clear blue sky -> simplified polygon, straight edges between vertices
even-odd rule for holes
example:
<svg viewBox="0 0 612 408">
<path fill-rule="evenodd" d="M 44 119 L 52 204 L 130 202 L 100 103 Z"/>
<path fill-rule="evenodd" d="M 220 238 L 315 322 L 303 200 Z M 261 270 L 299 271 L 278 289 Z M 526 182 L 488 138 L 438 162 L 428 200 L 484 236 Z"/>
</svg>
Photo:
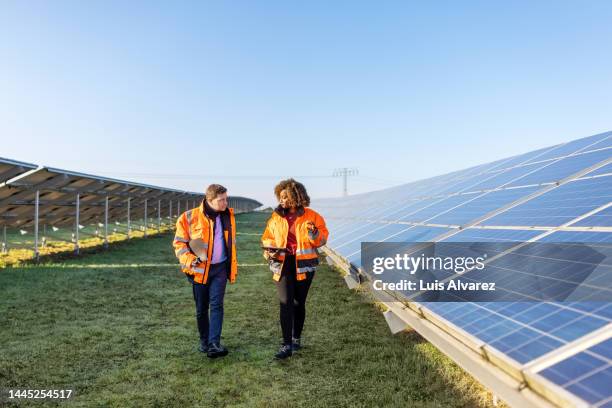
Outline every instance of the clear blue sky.
<svg viewBox="0 0 612 408">
<path fill-rule="evenodd" d="M 255 197 L 268 204 L 273 202 L 272 186 L 279 178 L 294 175 L 304 181 L 313 197 L 339 195 L 341 180 L 328 177 L 335 167 L 358 166 L 361 175 L 350 180 L 350 192 L 363 192 L 431 176 L 612 129 L 612 1 L 441 1 L 437 2 L 293 1 L 162 2 L 112 1 L 3 1 L 0 16 L 0 156 L 79 171 L 198 191 L 214 180 L 229 186 L 231 193 Z"/>
</svg>

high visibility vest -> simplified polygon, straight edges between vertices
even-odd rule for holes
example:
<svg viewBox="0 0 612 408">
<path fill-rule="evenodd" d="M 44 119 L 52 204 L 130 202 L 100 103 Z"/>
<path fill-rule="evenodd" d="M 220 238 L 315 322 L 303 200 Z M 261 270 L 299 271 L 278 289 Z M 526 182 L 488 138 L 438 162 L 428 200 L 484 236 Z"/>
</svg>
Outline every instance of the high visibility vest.
<svg viewBox="0 0 612 408">
<path fill-rule="evenodd" d="M 296 259 L 296 266 L 297 280 L 302 280 L 306 279 L 306 274 L 310 272 L 314 272 L 317 265 L 319 264 L 317 248 L 326 244 L 328 233 L 323 217 L 313 210 L 309 208 L 298 208 L 297 217 L 294 223 L 297 246 L 295 257 Z M 283 210 L 279 207 L 272 214 L 267 223 L 266 228 L 262 236 L 262 247 L 279 248 L 285 249 L 287 245 L 287 238 L 289 227 L 287 220 L 282 215 Z M 285 252 L 281 250 L 277 259 L 269 260 L 270 269 L 273 273 L 273 279 L 277 281 L 280 280 L 283 265 L 285 258 Z M 308 230 L 307 225 L 309 221 L 315 225 L 316 231 L 314 234 Z"/>
<path fill-rule="evenodd" d="M 194 282 L 206 284 L 213 250 L 214 232 L 215 221 L 206 216 L 203 201 L 202 204 L 181 214 L 176 224 L 176 232 L 173 243 L 175 254 L 179 260 L 182 271 L 193 278 Z M 229 228 L 224 228 L 224 238 L 227 250 L 227 257 L 230 264 L 230 270 L 229 279 L 230 283 L 234 283 L 237 275 L 237 262 L 235 240 L 236 234 L 234 210 L 228 207 Z M 193 264 L 199 255 L 201 262 Z M 220 217 L 224 218 L 224 214 L 220 213 Z"/>
</svg>

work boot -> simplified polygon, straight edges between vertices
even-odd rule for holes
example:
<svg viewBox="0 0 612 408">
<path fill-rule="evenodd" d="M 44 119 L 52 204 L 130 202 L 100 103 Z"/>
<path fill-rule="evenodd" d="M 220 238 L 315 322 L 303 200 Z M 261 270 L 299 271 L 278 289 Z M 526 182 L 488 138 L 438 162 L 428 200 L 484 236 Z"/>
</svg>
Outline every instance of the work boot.
<svg viewBox="0 0 612 408">
<path fill-rule="evenodd" d="M 210 343 L 208 347 L 207 356 L 210 358 L 214 358 L 226 356 L 228 353 L 228 349 L 223 346 L 222 346 L 218 343 Z"/>
<path fill-rule="evenodd" d="M 292 356 L 292 346 L 290 345 L 282 345 L 279 350 L 275 355 L 275 359 L 281 359 L 279 360 L 285 359 L 291 356 Z"/>
<path fill-rule="evenodd" d="M 200 340 L 200 343 L 198 347 L 198 350 L 203 353 L 207 353 L 208 351 L 208 341 L 206 340 Z"/>
</svg>

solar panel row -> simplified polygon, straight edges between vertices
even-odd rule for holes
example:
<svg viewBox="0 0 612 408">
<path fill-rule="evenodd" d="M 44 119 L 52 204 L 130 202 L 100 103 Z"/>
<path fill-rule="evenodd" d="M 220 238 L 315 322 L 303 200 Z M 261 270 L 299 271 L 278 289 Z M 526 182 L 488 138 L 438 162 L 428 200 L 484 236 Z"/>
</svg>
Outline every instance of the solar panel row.
<svg viewBox="0 0 612 408">
<path fill-rule="evenodd" d="M 65 227 L 73 228 L 78 243 L 79 225 L 86 225 L 92 223 L 103 223 L 106 238 L 109 223 L 127 223 L 127 235 L 131 229 L 130 224 L 137 220 L 142 223 L 146 235 L 147 227 L 160 227 L 163 220 L 172 220 L 185 210 L 199 205 L 203 195 L 199 193 L 171 189 L 46 167 L 0 158 L 0 223 L 3 227 L 6 235 L 6 227 L 25 229 L 32 229 L 35 236 L 35 253 L 38 249 L 38 226 Z M 258 201 L 243 197 L 231 196 L 228 204 L 238 212 L 250 211 L 262 205 Z"/>
<path fill-rule="evenodd" d="M 313 205 L 328 217 L 331 232 L 328 247 L 348 261 L 363 274 L 361 267 L 361 242 L 497 242 L 516 243 L 515 249 L 491 262 L 491 266 L 506 272 L 511 279 L 537 275 L 549 285 L 569 285 L 580 279 L 587 289 L 572 295 L 580 301 L 564 302 L 528 302 L 530 288 L 525 280 L 525 302 L 419 302 L 419 306 L 502 354 L 514 365 L 526 367 L 531 363 L 547 358 L 561 348 L 576 346 L 573 354 L 551 366 L 540 365 L 543 377 L 596 407 L 612 403 L 611 350 L 608 338 L 612 338 L 612 303 L 588 300 L 599 290 L 612 290 L 610 279 L 612 233 L 612 131 L 461 171 L 377 192 L 338 199 L 317 200 Z M 525 241 L 579 243 L 565 255 L 558 253 L 529 253 L 519 249 Z M 599 330 L 605 331 L 602 342 L 585 351 L 579 347 L 584 337 Z M 394 296 L 405 300 L 405 295 L 395 292 Z M 597 257 L 587 256 L 586 247 Z"/>
</svg>

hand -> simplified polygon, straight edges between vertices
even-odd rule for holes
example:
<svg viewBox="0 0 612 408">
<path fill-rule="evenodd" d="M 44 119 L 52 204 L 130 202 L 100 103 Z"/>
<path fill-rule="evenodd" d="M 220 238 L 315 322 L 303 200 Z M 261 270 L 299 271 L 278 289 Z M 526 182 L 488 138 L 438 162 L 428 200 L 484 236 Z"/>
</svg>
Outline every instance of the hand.
<svg viewBox="0 0 612 408">
<path fill-rule="evenodd" d="M 278 257 L 278 251 L 273 250 L 269 249 L 265 249 L 263 255 L 266 260 L 276 260 Z"/>
<path fill-rule="evenodd" d="M 198 257 L 193 261 L 192 262 L 191 267 L 195 267 L 200 263 L 203 261 Z"/>
</svg>

